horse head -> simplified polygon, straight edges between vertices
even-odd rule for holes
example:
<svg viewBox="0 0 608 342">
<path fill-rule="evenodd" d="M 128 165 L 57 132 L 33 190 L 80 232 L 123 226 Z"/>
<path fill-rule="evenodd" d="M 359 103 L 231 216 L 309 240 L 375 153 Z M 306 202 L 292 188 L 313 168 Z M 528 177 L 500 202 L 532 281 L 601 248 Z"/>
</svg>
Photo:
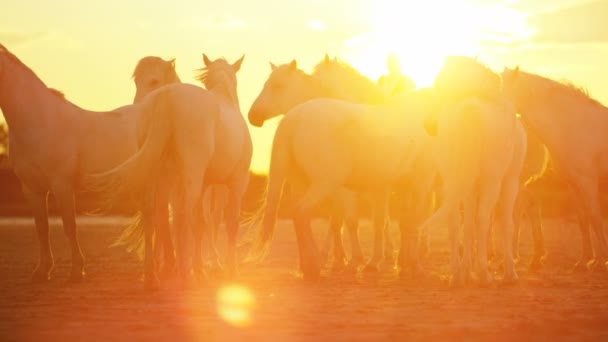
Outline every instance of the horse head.
<svg viewBox="0 0 608 342">
<path fill-rule="evenodd" d="M 312 77 L 298 68 L 295 58 L 289 63 L 278 65 L 270 63 L 271 73 L 264 85 L 262 90 L 250 108 L 248 115 L 249 123 L 257 127 L 261 127 L 265 121 L 279 115 L 287 113 L 291 108 L 304 101 L 313 97 L 311 94 L 315 86 Z"/>
<path fill-rule="evenodd" d="M 137 64 L 132 76 L 136 86 L 136 94 L 133 102 L 138 103 L 149 93 L 163 86 L 174 83 L 179 83 L 181 82 L 175 71 L 175 59 L 165 61 L 159 57 L 153 56 L 148 56 L 141 59 Z"/>
<path fill-rule="evenodd" d="M 225 58 L 220 58 L 213 60 L 209 59 L 207 55 L 202 54 L 204 67 L 200 69 L 198 69 L 199 73 L 195 78 L 201 82 L 202 82 L 205 88 L 231 100 L 238 108 L 237 79 L 236 74 L 240 69 L 245 56 L 244 54 L 240 59 L 233 63 L 229 63 Z"/>
</svg>

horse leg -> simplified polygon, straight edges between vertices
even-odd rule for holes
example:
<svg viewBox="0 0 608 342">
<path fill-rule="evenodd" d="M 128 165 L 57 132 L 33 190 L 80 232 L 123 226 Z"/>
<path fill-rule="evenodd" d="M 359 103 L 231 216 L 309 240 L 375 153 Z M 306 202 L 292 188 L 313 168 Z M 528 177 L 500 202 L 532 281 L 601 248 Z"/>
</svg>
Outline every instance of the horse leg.
<svg viewBox="0 0 608 342">
<path fill-rule="evenodd" d="M 344 217 L 345 223 L 349 236 L 351 247 L 351 257 L 347 266 L 348 269 L 355 270 L 364 263 L 364 258 L 358 233 L 359 223 L 357 211 L 356 197 L 353 195 L 344 198 Z"/>
<path fill-rule="evenodd" d="M 85 272 L 84 268 L 85 264 L 85 260 L 79 244 L 75 216 L 75 204 L 74 193 L 71 188 L 63 187 L 59 187 L 53 191 L 53 192 L 62 217 L 64 232 L 70 243 L 72 264 L 69 280 L 71 282 L 81 282 L 85 277 Z"/>
<path fill-rule="evenodd" d="M 160 271 L 160 276 L 167 277 L 172 273 L 175 267 L 175 255 L 170 231 L 169 212 L 169 190 L 167 186 L 159 185 L 158 193 L 155 197 L 155 206 L 156 230 L 154 248 L 159 251 L 156 253 L 157 257 L 162 251 L 163 259 L 162 267 Z"/>
<path fill-rule="evenodd" d="M 401 237 L 400 238 L 401 243 L 398 254 L 397 261 L 399 268 L 399 276 L 404 278 L 406 270 L 412 273 L 415 273 L 416 262 L 415 261 L 417 237 L 418 235 L 417 228 L 409 214 L 411 207 L 407 205 L 409 204 L 405 197 L 401 204 L 399 223 Z"/>
<path fill-rule="evenodd" d="M 544 238 L 542 230 L 542 211 L 541 204 L 538 198 L 530 194 L 530 204 L 528 207 L 528 215 L 529 217 L 534 245 L 534 254 L 531 262 L 529 268 L 530 271 L 534 271 L 542 268 L 543 259 L 546 253 L 544 245 Z"/>
<path fill-rule="evenodd" d="M 450 266 L 451 272 L 450 285 L 451 287 L 462 286 L 464 283 L 464 277 L 460 275 L 461 262 L 460 243 L 460 229 L 462 224 L 461 219 L 460 210 L 453 210 L 448 217 L 448 237 L 450 241 Z"/>
<path fill-rule="evenodd" d="M 460 265 L 455 277 L 453 284 L 462 286 L 472 282 L 472 262 L 473 260 L 472 255 L 473 251 L 476 225 L 477 209 L 477 200 L 474 196 L 466 200 L 463 206 L 464 207 L 463 214 L 463 248 Z"/>
<path fill-rule="evenodd" d="M 143 225 L 144 233 L 144 290 L 157 290 L 159 287 L 159 282 L 157 276 L 155 264 L 155 258 L 153 253 L 155 229 L 154 223 L 155 213 L 157 213 L 157 206 L 159 202 L 155 197 L 157 196 L 157 191 L 153 190 L 148 190 L 144 196 L 142 210 L 142 220 L 141 224 Z M 165 201 L 164 205 L 166 208 L 167 204 Z M 165 248 L 165 254 L 167 251 Z"/>
<path fill-rule="evenodd" d="M 597 182 L 590 182 L 589 181 L 579 185 L 579 190 L 582 196 L 584 206 L 588 215 L 597 242 L 596 245 L 597 246 L 596 251 L 595 260 L 589 264 L 590 269 L 595 270 L 605 270 L 605 263 L 608 257 L 608 242 L 607 242 L 603 226 L 603 219 L 601 211 Z"/>
<path fill-rule="evenodd" d="M 579 260 L 575 264 L 573 268 L 573 272 L 577 273 L 582 272 L 587 270 L 587 266 L 593 259 L 593 254 L 591 244 L 591 240 L 589 227 L 590 225 L 587 214 L 584 209 L 579 204 L 576 209 L 578 225 L 581 236 L 581 246 L 582 254 Z"/>
<path fill-rule="evenodd" d="M 318 253 L 315 241 L 312 232 L 310 224 L 311 210 L 329 194 L 335 191 L 335 187 L 329 184 L 317 183 L 313 183 L 304 193 L 296 205 L 294 215 L 294 226 L 297 238 L 300 248 L 300 263 L 305 281 L 315 281 L 319 279 L 320 275 L 320 271 L 318 259 Z"/>
<path fill-rule="evenodd" d="M 434 193 L 430 192 L 422 197 L 423 201 L 420 205 L 419 210 L 416 214 L 417 219 L 417 223 L 422 222 L 424 219 L 432 214 L 433 202 L 433 194 Z M 428 229 L 420 232 L 420 240 L 419 245 L 420 245 L 418 258 L 421 260 L 428 258 L 430 251 L 430 235 Z"/>
<path fill-rule="evenodd" d="M 241 181 L 234 185 L 231 189 L 227 205 L 226 214 L 227 247 L 226 265 L 227 271 L 227 276 L 230 278 L 234 278 L 237 274 L 237 267 L 236 263 L 237 257 L 237 252 L 236 243 L 239 226 L 239 219 L 243 198 L 249 182 L 248 174 L 240 178 Z M 245 181 L 242 181 L 243 177 L 245 177 Z"/>
<path fill-rule="evenodd" d="M 365 267 L 364 271 L 372 272 L 376 272 L 379 270 L 378 265 L 383 258 L 384 254 L 384 235 L 387 215 L 388 193 L 384 191 L 378 194 L 374 194 L 373 218 L 374 240 L 374 249 L 372 257 Z"/>
<path fill-rule="evenodd" d="M 389 264 L 394 264 L 395 260 L 394 249 L 394 243 L 392 237 L 390 225 L 390 217 L 388 213 L 388 206 L 387 208 L 387 212 L 385 220 L 384 231 L 384 263 Z"/>
<path fill-rule="evenodd" d="M 497 210 L 499 223 L 501 228 L 503 237 L 504 271 L 503 282 L 508 283 L 513 283 L 518 281 L 518 277 L 515 269 L 515 265 L 513 253 L 514 222 L 513 221 L 515 204 L 518 199 L 519 183 L 516 179 L 503 179 L 502 186 L 500 192 L 500 197 Z"/>
<path fill-rule="evenodd" d="M 203 201 L 201 196 L 198 203 L 193 207 L 193 217 L 192 228 L 194 247 L 192 258 L 192 268 L 197 280 L 200 284 L 205 284 L 207 281 L 207 276 L 204 269 L 202 244 L 208 228 L 203 216 Z"/>
<path fill-rule="evenodd" d="M 330 219 L 330 232 L 328 232 L 328 239 L 330 244 L 333 238 L 333 250 L 334 252 L 332 269 L 335 271 L 339 271 L 343 269 L 346 265 L 346 255 L 344 249 L 342 237 L 342 225 L 344 216 L 341 212 L 339 215 L 333 215 Z"/>
<path fill-rule="evenodd" d="M 513 239 L 512 237 L 513 245 L 513 254 L 515 263 L 519 263 L 520 259 L 520 235 L 521 225 L 524 214 L 529 206 L 529 191 L 524 185 L 520 185 L 520 191 L 517 197 L 514 209 L 513 222 L 514 222 Z"/>
<path fill-rule="evenodd" d="M 31 277 L 31 282 L 44 282 L 50 280 L 51 274 L 54 267 L 54 263 L 52 251 L 50 244 L 50 239 L 48 219 L 48 209 L 47 202 L 48 194 L 46 191 L 42 192 L 37 192 L 33 191 L 24 185 L 22 185 L 22 188 L 24 195 L 29 203 L 34 215 L 35 223 L 39 244 L 39 262 Z"/>
</svg>

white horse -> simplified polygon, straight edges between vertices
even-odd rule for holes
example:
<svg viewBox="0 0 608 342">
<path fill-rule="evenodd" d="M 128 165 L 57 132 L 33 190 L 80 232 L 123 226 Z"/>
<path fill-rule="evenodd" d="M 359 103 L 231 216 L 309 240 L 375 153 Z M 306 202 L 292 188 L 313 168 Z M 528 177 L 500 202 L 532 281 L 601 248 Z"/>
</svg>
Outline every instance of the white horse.
<svg viewBox="0 0 608 342">
<path fill-rule="evenodd" d="M 519 188 L 519 178 L 526 150 L 526 138 L 523 126 L 516 116 L 514 107 L 502 96 L 500 76 L 473 59 L 466 57 L 448 57 L 433 85 L 444 103 L 444 109 L 427 119 L 427 129 L 436 134 L 436 151 L 435 156 L 443 184 L 443 203 L 436 213 L 422 224 L 421 229 L 439 220 L 448 219 L 452 252 L 451 262 L 453 275 L 451 285 L 460 285 L 468 281 L 472 271 L 472 254 L 476 238 L 478 275 L 482 284 L 492 283 L 492 277 L 488 269 L 487 250 L 488 234 L 493 211 L 502 228 L 505 263 L 504 280 L 509 283 L 518 279 L 514 266 L 512 242 L 513 234 L 513 212 Z M 460 223 L 460 204 L 464 209 L 464 249 L 461 261 L 458 245 L 458 234 Z"/>
<path fill-rule="evenodd" d="M 421 141 L 411 170 L 401 178 L 397 187 L 399 198 L 399 224 L 402 236 L 399 257 L 399 264 L 401 272 L 408 268 L 418 272 L 420 268 L 418 257 L 418 245 L 420 242 L 420 254 L 425 255 L 425 247 L 428 248 L 428 233 L 418 238 L 418 233 L 414 228 L 430 215 L 429 209 L 432 205 L 432 197 L 433 187 L 437 177 L 437 170 L 432 155 L 431 138 Z M 395 95 L 386 93 L 387 88 L 379 86 L 350 65 L 335 58 L 331 59 L 326 55 L 324 60 L 317 64 L 312 75 L 327 89 L 331 96 L 351 102 L 372 104 L 387 103 L 399 100 L 406 92 Z M 392 257 L 393 247 L 390 236 L 388 221 L 385 230 L 385 256 Z M 337 249 L 342 248 L 341 241 L 337 240 L 333 243 Z M 340 238 L 339 232 L 334 230 L 335 238 Z M 351 238 L 357 239 L 358 234 L 351 234 Z M 410 115 L 418 113 L 403 113 L 403 115 Z M 358 240 L 354 245 L 359 245 Z M 389 258 L 388 263 L 393 259 Z"/>
<path fill-rule="evenodd" d="M 124 161 L 137 149 L 137 140 L 134 132 L 140 113 L 135 105 L 125 106 L 110 112 L 94 112 L 82 109 L 64 98 L 63 94 L 46 86 L 35 74 L 4 46 L 0 45 L 0 105 L 9 127 L 9 159 L 15 173 L 21 181 L 24 194 L 33 211 L 40 248 L 40 261 L 31 279 L 36 282 L 49 280 L 54 263 L 50 245 L 47 206 L 48 193 L 52 192 L 60 210 L 65 233 L 70 243 L 72 262 L 70 281 L 82 281 L 85 276 L 85 260 L 78 241 L 74 208 L 75 192 L 82 189 L 83 174 L 103 171 Z"/>
<path fill-rule="evenodd" d="M 175 71 L 175 58 L 167 61 L 155 56 L 149 56 L 141 59 L 137 64 L 132 76 L 136 87 L 135 104 L 140 103 L 147 94 L 163 86 L 180 81 Z M 222 217 L 224 207 L 227 201 L 227 189 L 221 185 L 215 185 L 207 188 L 203 197 L 204 221 L 199 223 L 206 225 L 204 240 L 207 246 L 206 251 L 212 267 L 221 268 L 219 257 L 215 242 L 217 229 Z M 160 270 L 161 274 L 167 275 L 172 271 L 175 261 L 174 251 L 170 232 L 169 215 L 169 210 L 165 210 L 165 205 L 170 197 L 170 184 L 165 184 L 159 191 L 157 210 L 157 228 L 158 234 L 155 235 L 155 253 L 158 267 L 163 266 Z M 142 257 L 143 245 L 139 239 L 131 239 L 136 236 L 128 229 L 114 245 L 126 245 L 129 250 L 135 249 Z M 138 143 L 143 143 L 143 136 Z M 173 191 L 174 200 L 177 194 Z"/>
<path fill-rule="evenodd" d="M 502 74 L 506 92 L 513 101 L 526 124 L 543 142 L 549 151 L 556 170 L 565 178 L 574 191 L 575 196 L 581 205 L 584 221 L 580 226 L 582 241 L 582 255 L 574 269 L 584 269 L 588 267 L 603 271 L 608 255 L 608 244 L 604 230 L 599 195 L 599 179 L 608 175 L 608 139 L 605 133 L 608 129 L 608 108 L 590 97 L 587 93 L 572 85 L 556 81 L 534 74 L 516 69 L 505 69 Z M 594 257 L 590 238 L 589 223 L 592 227 L 597 242 Z"/>
<path fill-rule="evenodd" d="M 211 61 L 203 54 L 205 66 L 199 78 L 208 90 L 188 84 L 177 84 L 163 87 L 146 96 L 140 105 L 146 120 L 143 125 L 145 141 L 137 153 L 122 164 L 108 171 L 87 176 L 88 188 L 107 194 L 110 202 L 122 193 L 127 192 L 143 195 L 142 212 L 142 224 L 137 226 L 144 231 L 145 252 L 144 273 L 145 288 L 154 288 L 158 287 L 153 258 L 150 254 L 154 228 L 151 224 L 159 182 L 157 165 L 169 162 L 171 174 L 175 179 L 180 195 L 177 201 L 175 218 L 177 234 L 177 249 L 178 270 L 183 278 L 188 278 L 191 271 L 184 251 L 187 243 L 188 230 L 192 225 L 205 189 L 211 184 L 224 184 L 230 191 L 226 212 L 226 225 L 228 236 L 228 248 L 227 265 L 229 274 L 234 275 L 236 267 L 236 236 L 238 231 L 241 202 L 249 181 L 249 169 L 252 151 L 252 143 L 246 123 L 240 112 L 238 101 L 236 73 L 240 68 L 243 58 L 232 64 L 223 59 Z M 203 229 L 194 229 L 194 251 L 193 266 L 196 271 L 202 271 L 201 248 Z"/>
<path fill-rule="evenodd" d="M 294 223 L 300 254 L 300 264 L 305 280 L 316 280 L 319 274 L 316 245 L 310 227 L 310 212 L 316 204 L 343 188 L 372 194 L 374 211 L 373 217 L 375 237 L 374 253 L 370 262 L 372 266 L 382 258 L 383 233 L 387 217 L 387 200 L 392 188 L 409 169 L 419 142 L 425 136 L 420 119 L 413 115 L 404 115 L 404 113 L 421 113 L 428 109 L 429 103 L 426 92 L 413 92 L 407 95 L 402 102 L 383 105 L 366 105 L 328 98 L 319 98 L 325 94 L 323 87 L 311 91 L 310 84 L 314 79 L 304 77 L 292 78 L 293 83 L 285 83 L 286 78 L 274 76 L 278 71 L 304 74 L 293 60 L 290 64 L 276 67 L 249 112 L 249 121 L 261 125 L 265 120 L 286 112 L 274 136 L 268 180 L 269 179 L 263 223 L 250 254 L 253 259 L 260 259 L 268 252 L 276 221 L 276 214 L 284 182 L 288 181 L 297 199 L 293 212 Z"/>
</svg>

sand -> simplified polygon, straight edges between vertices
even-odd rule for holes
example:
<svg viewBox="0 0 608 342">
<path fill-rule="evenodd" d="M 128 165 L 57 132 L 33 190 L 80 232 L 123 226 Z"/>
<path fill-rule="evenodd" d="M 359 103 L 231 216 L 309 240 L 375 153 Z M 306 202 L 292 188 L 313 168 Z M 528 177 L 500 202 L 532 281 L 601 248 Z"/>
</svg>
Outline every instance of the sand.
<svg viewBox="0 0 608 342">
<path fill-rule="evenodd" d="M 570 270 L 580 251 L 578 231 L 572 222 L 545 220 L 548 254 L 544 271 L 534 274 L 526 272 L 525 264 L 530 258 L 529 230 L 523 229 L 522 265 L 517 267 L 522 281 L 514 286 L 472 287 L 450 290 L 443 279 L 448 274 L 448 252 L 445 231 L 437 230 L 432 238 L 432 252 L 426 265 L 441 277 L 428 279 L 399 279 L 394 270 L 387 268 L 376 274 L 337 274 L 325 270 L 320 284 L 304 284 L 297 272 L 297 249 L 291 223 L 283 220 L 279 224 L 271 253 L 264 265 L 256 268 L 241 268 L 238 283 L 251 297 L 246 308 L 233 314 L 241 319 L 231 323 L 222 316 L 225 310 L 218 310 L 218 293 L 232 284 L 214 279 L 204 287 L 182 290 L 172 282 L 165 283 L 162 290 L 152 293 L 143 292 L 141 278 L 142 264 L 136 257 L 116 248 L 107 248 L 119 234 L 123 219 L 79 218 L 81 243 L 87 260 L 88 279 L 82 284 L 66 284 L 71 260 L 59 220 L 52 220 L 51 236 L 56 265 L 51 282 L 40 285 L 29 284 L 29 277 L 37 262 L 38 247 L 31 219 L 0 219 L 0 341 L 163 341 L 286 341 L 453 340 L 475 340 L 510 341 L 545 340 L 608 341 L 608 274 L 571 274 Z M 371 229 L 366 221 L 360 228 L 366 254 L 370 255 Z M 313 226 L 319 242 L 324 238 L 325 224 L 320 221 Z"/>
</svg>

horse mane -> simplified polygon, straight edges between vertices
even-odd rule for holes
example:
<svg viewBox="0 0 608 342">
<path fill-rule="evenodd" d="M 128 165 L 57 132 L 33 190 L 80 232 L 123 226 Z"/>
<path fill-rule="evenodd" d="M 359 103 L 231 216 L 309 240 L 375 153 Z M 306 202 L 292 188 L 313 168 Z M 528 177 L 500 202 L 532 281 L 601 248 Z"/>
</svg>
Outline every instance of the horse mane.
<svg viewBox="0 0 608 342">
<path fill-rule="evenodd" d="M 4 54 L 8 59 L 22 68 L 32 76 L 38 81 L 55 96 L 61 100 L 65 100 L 65 96 L 64 93 L 56 89 L 48 87 L 38 76 L 34 71 L 25 64 L 15 55 L 7 49 L 4 45 L 0 44 L 0 54 Z"/>
<path fill-rule="evenodd" d="M 61 91 L 54 88 L 48 88 L 51 93 L 55 96 L 60 99 L 65 100 L 65 94 Z"/>
<path fill-rule="evenodd" d="M 570 92 L 571 92 L 577 96 L 586 98 L 589 101 L 593 103 L 598 105 L 603 106 L 600 102 L 591 96 L 589 92 L 585 87 L 581 86 L 580 86 L 569 80 L 565 79 L 560 81 L 559 82 Z"/>
<path fill-rule="evenodd" d="M 375 82 L 364 75 L 348 63 L 337 58 L 331 59 L 326 55 L 323 60 L 316 64 L 313 69 L 312 76 L 323 81 L 326 85 L 328 80 L 336 82 L 343 87 L 340 89 L 331 89 L 335 92 L 339 93 L 335 95 L 347 95 L 347 100 L 355 100 L 359 102 L 372 103 L 380 103 L 385 102 L 385 98 L 384 94 Z"/>
<path fill-rule="evenodd" d="M 175 58 L 166 61 L 159 57 L 155 56 L 148 56 L 141 58 L 138 62 L 132 74 L 132 79 L 135 79 L 141 76 L 150 66 L 155 65 L 159 63 L 173 63 L 175 62 Z"/>
<path fill-rule="evenodd" d="M 203 67 L 196 70 L 198 72 L 195 76 L 195 79 L 201 82 L 206 89 L 210 90 L 217 89 L 221 89 L 225 95 L 234 100 L 238 105 L 238 99 L 236 91 L 236 87 L 237 83 L 236 76 L 233 71 L 233 66 L 224 58 L 222 57 L 213 61 L 212 65 Z M 227 88 L 228 85 L 233 85 L 234 89 Z"/>
<path fill-rule="evenodd" d="M 441 93 L 454 99 L 458 99 L 470 96 L 480 96 L 486 98 L 500 98 L 502 93 L 502 79 L 500 75 L 481 62 L 474 58 L 466 56 L 448 56 L 445 60 L 443 68 L 439 71 L 434 83 L 434 87 Z"/>
<path fill-rule="evenodd" d="M 582 87 L 567 79 L 556 80 L 537 74 L 518 70 L 518 78 L 523 76 L 535 83 L 534 87 L 534 91 L 538 91 L 543 89 L 548 92 L 560 92 L 560 97 L 566 94 L 570 97 L 582 100 L 598 106 L 605 107 L 602 103 L 592 97 L 586 88 Z"/>
</svg>

